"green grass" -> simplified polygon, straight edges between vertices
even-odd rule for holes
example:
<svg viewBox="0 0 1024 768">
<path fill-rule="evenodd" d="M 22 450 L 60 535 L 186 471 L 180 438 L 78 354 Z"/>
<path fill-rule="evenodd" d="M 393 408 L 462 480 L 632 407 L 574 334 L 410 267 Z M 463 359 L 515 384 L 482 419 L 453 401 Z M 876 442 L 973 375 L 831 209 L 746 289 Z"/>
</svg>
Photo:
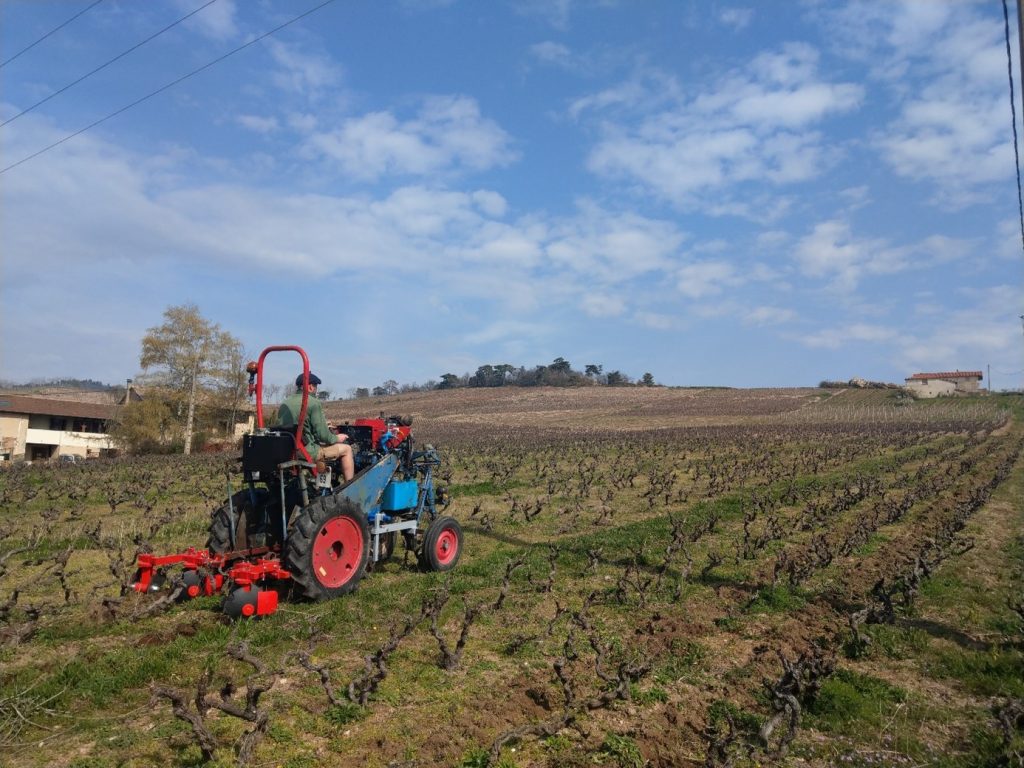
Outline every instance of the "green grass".
<svg viewBox="0 0 1024 768">
<path fill-rule="evenodd" d="M 868 649 L 868 656 L 878 653 L 895 660 L 902 660 L 918 657 L 927 650 L 930 644 L 930 637 L 924 630 L 908 627 L 888 625 L 871 625 L 861 629 L 873 640 Z"/>
<path fill-rule="evenodd" d="M 519 488 L 529 487 L 529 484 L 522 480 L 513 479 L 499 483 L 491 480 L 464 484 L 454 484 L 449 487 L 449 492 L 452 498 L 470 498 L 482 496 L 501 496 L 507 491 Z"/>
<path fill-rule="evenodd" d="M 879 728 L 891 713 L 895 706 L 907 701 L 909 695 L 900 688 L 874 677 L 846 669 L 839 669 L 824 682 L 818 696 L 809 708 L 816 727 L 832 732 L 855 736 L 864 730 L 873 730 Z"/>
<path fill-rule="evenodd" d="M 983 696 L 999 696 L 1024 697 L 1024 656 L 1018 648 L 997 648 L 987 651 L 975 651 L 959 648 L 945 650 L 926 662 L 926 669 L 931 675 L 940 679 L 954 680 L 968 692 Z"/>
<path fill-rule="evenodd" d="M 715 728 L 725 729 L 727 721 L 731 718 L 738 732 L 745 734 L 749 737 L 756 735 L 759 731 L 762 724 L 762 718 L 756 714 L 742 709 L 729 700 L 718 699 L 709 706 L 707 713 L 708 723 Z"/>
<path fill-rule="evenodd" d="M 654 686 L 647 688 L 641 688 L 634 683 L 631 687 L 631 699 L 641 706 L 667 702 L 669 697 L 665 689 L 658 686 Z"/>
<path fill-rule="evenodd" d="M 788 613 L 803 607 L 806 603 L 806 598 L 799 589 L 782 585 L 763 587 L 749 604 L 746 609 L 748 613 L 755 614 Z"/>
<path fill-rule="evenodd" d="M 617 766 L 617 768 L 643 768 L 645 761 L 637 743 L 632 739 L 626 736 L 622 736 L 609 732 L 605 737 L 599 749 L 602 764 Z"/>
<path fill-rule="evenodd" d="M 654 668 L 652 676 L 655 681 L 662 684 L 669 685 L 684 680 L 691 681 L 695 679 L 706 669 L 706 660 L 709 652 L 703 645 L 694 640 L 676 638 L 671 641 L 669 654 Z"/>
<path fill-rule="evenodd" d="M 325 719 L 332 724 L 339 726 L 357 722 L 365 718 L 370 713 L 366 708 L 354 703 L 347 702 L 338 705 L 334 705 L 327 710 L 324 715 Z"/>
</svg>

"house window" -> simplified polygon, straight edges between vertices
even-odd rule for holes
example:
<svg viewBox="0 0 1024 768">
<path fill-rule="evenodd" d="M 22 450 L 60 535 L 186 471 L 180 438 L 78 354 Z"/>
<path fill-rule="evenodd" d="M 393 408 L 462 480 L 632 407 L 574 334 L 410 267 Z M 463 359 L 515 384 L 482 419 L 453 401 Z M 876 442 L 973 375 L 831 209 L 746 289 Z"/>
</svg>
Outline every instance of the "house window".
<svg viewBox="0 0 1024 768">
<path fill-rule="evenodd" d="M 67 427 L 67 419 L 62 417 L 51 416 L 49 430 L 65 431 Z"/>
</svg>

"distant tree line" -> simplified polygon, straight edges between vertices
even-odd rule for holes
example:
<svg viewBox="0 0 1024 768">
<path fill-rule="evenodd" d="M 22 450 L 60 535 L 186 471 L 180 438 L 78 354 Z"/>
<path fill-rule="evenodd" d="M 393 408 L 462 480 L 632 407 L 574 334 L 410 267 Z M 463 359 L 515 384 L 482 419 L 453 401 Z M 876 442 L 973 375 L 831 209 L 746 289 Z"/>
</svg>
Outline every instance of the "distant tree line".
<svg viewBox="0 0 1024 768">
<path fill-rule="evenodd" d="M 539 365 L 533 368 L 519 367 L 506 363 L 480 365 L 474 374 L 443 373 L 439 380 L 431 380 L 421 384 L 399 384 L 392 378 L 373 388 L 360 387 L 350 390 L 350 396 L 357 398 L 415 392 L 464 388 L 492 388 L 509 386 L 526 387 L 544 386 L 563 387 L 607 386 L 616 387 L 633 386 L 658 387 L 652 374 L 648 372 L 635 381 L 628 375 L 619 370 L 605 372 L 602 364 L 587 364 L 582 371 L 573 369 L 569 361 L 559 357 L 547 365 Z"/>
<path fill-rule="evenodd" d="M 34 379 L 27 383 L 16 383 L 6 380 L 0 380 L 0 389 L 17 390 L 34 390 L 42 388 L 61 388 L 76 389 L 88 391 L 112 391 L 120 389 L 124 389 L 123 385 L 113 385 L 90 379 L 68 378 L 55 378 L 51 379 Z"/>
<path fill-rule="evenodd" d="M 844 389 L 848 388 L 871 389 L 899 389 L 899 385 L 883 382 L 871 381 L 856 377 L 846 381 L 826 380 L 819 382 L 818 387 L 824 389 Z"/>
</svg>

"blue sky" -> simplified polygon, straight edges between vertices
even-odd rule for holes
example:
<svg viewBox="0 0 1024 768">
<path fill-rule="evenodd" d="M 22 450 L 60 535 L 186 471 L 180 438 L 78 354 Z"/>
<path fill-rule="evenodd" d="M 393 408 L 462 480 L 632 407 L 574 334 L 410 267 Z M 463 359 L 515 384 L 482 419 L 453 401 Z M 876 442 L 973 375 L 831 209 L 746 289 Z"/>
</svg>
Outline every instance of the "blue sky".
<svg viewBox="0 0 1024 768">
<path fill-rule="evenodd" d="M 340 392 L 385 381 L 420 382 L 499 363 L 532 366 L 565 356 L 578 370 L 591 363 L 675 385 L 789 386 L 857 376 L 896 382 L 917 371 L 991 368 L 996 388 L 1024 383 L 1024 266 L 1018 217 L 1002 9 L 998 0 L 979 2 L 630 2 L 415 0 L 381 2 L 340 0 L 0 177 L 0 378 L 79 376 L 117 383 L 138 372 L 139 341 L 168 306 L 192 302 L 255 353 L 271 343 L 304 345 L 327 388 Z M 0 128 L 3 168 L 144 96 L 313 7 L 320 0 L 219 0 L 85 81 Z M 0 119 L 8 119 L 207 2 L 203 0 L 104 1 L 0 69 Z M 89 5 L 89 1 L 5 0 L 0 6 L 0 59 L 6 59 Z"/>
</svg>

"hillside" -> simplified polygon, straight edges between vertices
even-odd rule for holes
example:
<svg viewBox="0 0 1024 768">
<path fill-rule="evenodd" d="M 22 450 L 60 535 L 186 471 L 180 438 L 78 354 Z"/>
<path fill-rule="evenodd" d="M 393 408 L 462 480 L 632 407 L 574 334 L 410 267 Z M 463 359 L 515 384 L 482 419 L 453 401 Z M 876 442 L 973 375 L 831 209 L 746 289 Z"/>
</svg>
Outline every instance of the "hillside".
<svg viewBox="0 0 1024 768">
<path fill-rule="evenodd" d="M 511 427 L 617 430 L 739 423 L 753 418 L 777 415 L 797 410 L 830 397 L 830 392 L 814 388 L 732 389 L 702 389 L 651 387 L 522 388 L 504 387 L 500 388 L 467 388 L 328 402 L 324 409 L 329 418 L 339 421 L 377 415 L 381 412 L 414 416 L 417 432 L 452 432 L 462 428 Z"/>
</svg>

